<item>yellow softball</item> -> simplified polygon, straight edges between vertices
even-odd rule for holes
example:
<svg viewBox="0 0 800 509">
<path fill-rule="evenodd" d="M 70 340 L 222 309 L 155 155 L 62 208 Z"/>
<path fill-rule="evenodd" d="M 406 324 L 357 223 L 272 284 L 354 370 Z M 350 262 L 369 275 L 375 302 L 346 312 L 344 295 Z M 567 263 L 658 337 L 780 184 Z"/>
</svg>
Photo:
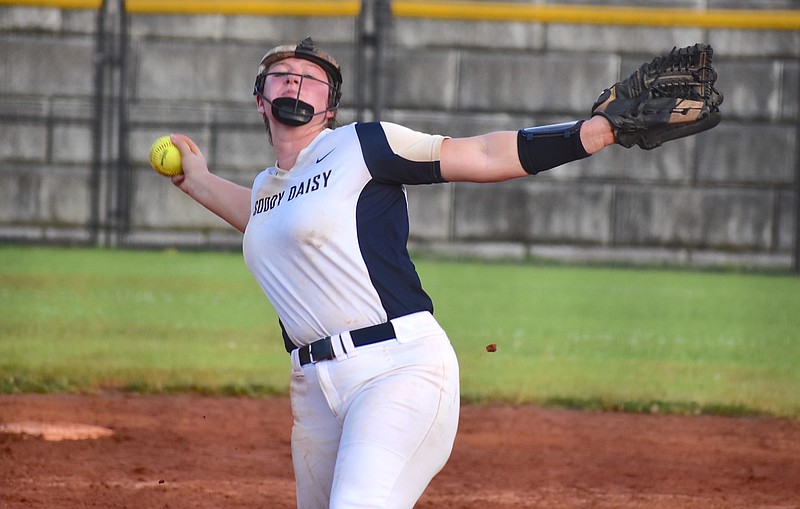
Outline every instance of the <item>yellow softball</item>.
<svg viewBox="0 0 800 509">
<path fill-rule="evenodd" d="M 150 163 L 154 170 L 158 173 L 165 176 L 173 176 L 183 173 L 180 153 L 177 147 L 171 141 L 169 136 L 164 136 L 155 140 L 151 146 L 150 151 Z"/>
</svg>

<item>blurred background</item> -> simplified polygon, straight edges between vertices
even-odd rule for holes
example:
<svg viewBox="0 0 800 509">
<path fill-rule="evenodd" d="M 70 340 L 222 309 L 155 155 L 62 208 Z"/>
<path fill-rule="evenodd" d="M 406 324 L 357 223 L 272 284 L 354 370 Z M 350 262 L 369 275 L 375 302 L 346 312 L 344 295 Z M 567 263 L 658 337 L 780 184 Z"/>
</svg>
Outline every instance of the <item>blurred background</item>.
<svg viewBox="0 0 800 509">
<path fill-rule="evenodd" d="M 492 185 L 449 184 L 408 188 L 414 250 L 479 257 L 657 265 L 758 267 L 800 270 L 798 219 L 800 163 L 800 2 L 793 0 L 626 0 L 592 3 L 573 0 L 516 2 L 350 1 L 294 1 L 0 0 L 0 242 L 140 248 L 239 249 L 242 235 L 186 197 L 149 167 L 148 147 L 159 135 L 182 132 L 199 142 L 213 172 L 248 186 L 257 173 L 275 161 L 251 92 L 260 57 L 274 45 L 298 42 L 308 35 L 340 61 L 345 79 L 340 124 L 382 119 L 427 132 L 458 137 L 585 118 L 600 92 L 658 54 L 699 42 L 711 43 L 724 97 L 722 123 L 713 130 L 648 151 L 613 147 L 598 155 L 527 179 Z"/>
</svg>

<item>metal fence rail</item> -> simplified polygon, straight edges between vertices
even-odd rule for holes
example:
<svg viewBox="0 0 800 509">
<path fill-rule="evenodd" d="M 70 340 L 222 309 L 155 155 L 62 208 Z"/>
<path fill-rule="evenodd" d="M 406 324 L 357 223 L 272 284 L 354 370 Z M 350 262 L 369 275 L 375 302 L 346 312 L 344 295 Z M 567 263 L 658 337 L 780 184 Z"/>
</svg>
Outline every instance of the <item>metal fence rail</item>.
<svg viewBox="0 0 800 509">
<path fill-rule="evenodd" d="M 590 5 L 533 4 L 519 2 L 436 1 L 424 0 L 395 0 L 391 2 L 391 15 L 398 17 L 483 21 L 525 21 L 537 23 L 550 23 L 677 27 L 721 28 L 763 30 L 800 30 L 800 10 L 784 9 L 717 9 Z M 213 14 L 234 15 L 359 17 L 365 2 L 357 0 L 124 0 L 125 11 L 132 14 Z M 10 5 L 72 9 L 100 9 L 104 0 L 0 0 L 0 5 Z"/>
</svg>

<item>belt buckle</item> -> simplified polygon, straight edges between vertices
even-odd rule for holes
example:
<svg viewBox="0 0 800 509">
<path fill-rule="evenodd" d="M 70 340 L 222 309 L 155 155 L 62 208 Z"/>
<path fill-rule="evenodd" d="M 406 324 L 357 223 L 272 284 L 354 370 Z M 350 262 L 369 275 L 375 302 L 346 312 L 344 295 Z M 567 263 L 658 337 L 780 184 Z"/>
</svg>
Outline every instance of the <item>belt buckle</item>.
<svg viewBox="0 0 800 509">
<path fill-rule="evenodd" d="M 309 356 L 312 363 L 318 362 L 319 361 L 332 359 L 335 357 L 333 351 L 330 337 L 326 337 L 314 342 L 309 345 Z"/>
</svg>

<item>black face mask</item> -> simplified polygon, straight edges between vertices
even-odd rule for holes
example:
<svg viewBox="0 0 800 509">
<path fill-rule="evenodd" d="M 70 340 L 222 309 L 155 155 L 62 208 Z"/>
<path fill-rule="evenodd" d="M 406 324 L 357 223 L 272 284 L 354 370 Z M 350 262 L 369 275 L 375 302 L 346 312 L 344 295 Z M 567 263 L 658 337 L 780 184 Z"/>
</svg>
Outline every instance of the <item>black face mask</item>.
<svg viewBox="0 0 800 509">
<path fill-rule="evenodd" d="M 309 123 L 314 116 L 338 109 L 338 101 L 335 101 L 336 96 L 335 89 L 330 83 L 324 82 L 331 90 L 328 98 L 332 98 L 333 105 L 324 110 L 319 112 L 315 112 L 313 106 L 299 99 L 300 91 L 306 76 L 293 73 L 265 73 L 256 80 L 255 91 L 266 103 L 270 104 L 273 117 L 282 124 L 294 127 L 305 125 Z M 267 99 L 263 93 L 263 88 L 266 78 L 269 74 L 280 75 L 284 75 L 288 74 L 300 77 L 300 83 L 298 87 L 296 98 L 283 97 L 272 100 Z"/>
<path fill-rule="evenodd" d="M 315 114 L 313 106 L 297 98 L 281 97 L 270 102 L 273 117 L 278 121 L 286 125 L 294 127 L 304 125 L 310 122 Z"/>
</svg>

